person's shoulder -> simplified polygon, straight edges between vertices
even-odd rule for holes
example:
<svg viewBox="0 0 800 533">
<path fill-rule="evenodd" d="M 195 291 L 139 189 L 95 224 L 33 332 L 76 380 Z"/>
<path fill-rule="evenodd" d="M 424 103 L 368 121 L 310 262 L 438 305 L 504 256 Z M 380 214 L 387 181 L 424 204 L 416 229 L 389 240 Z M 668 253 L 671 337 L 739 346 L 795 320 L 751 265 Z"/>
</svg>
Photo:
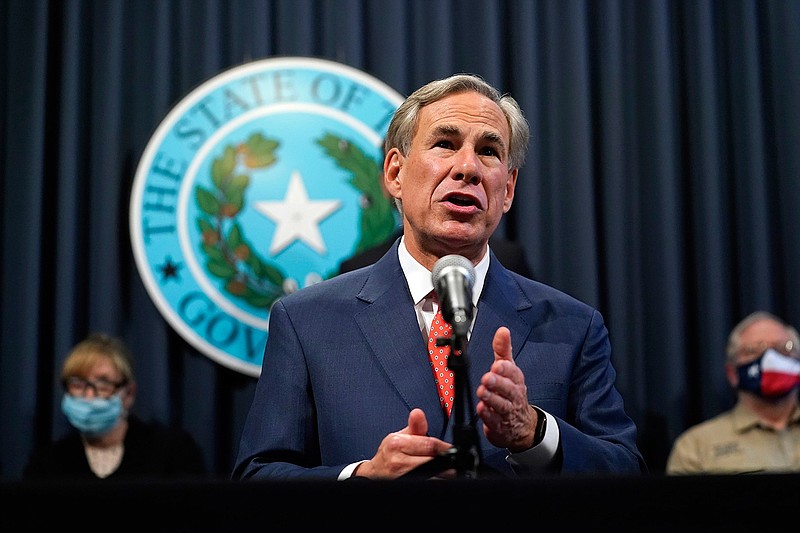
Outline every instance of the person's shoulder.
<svg viewBox="0 0 800 533">
<path fill-rule="evenodd" d="M 157 420 L 144 420 L 132 415 L 129 419 L 129 428 L 128 433 L 129 437 L 138 440 L 156 442 L 180 442 L 187 443 L 192 446 L 196 446 L 196 442 L 192 434 L 184 428 L 168 425 Z"/>
<path fill-rule="evenodd" d="M 718 448 L 727 448 L 733 445 L 738 438 L 733 421 L 733 410 L 727 410 L 713 417 L 688 427 L 675 438 L 669 453 L 665 470 L 667 474 L 696 474 L 710 472 L 714 467 L 709 462 L 714 450 Z"/>
<path fill-rule="evenodd" d="M 153 474 L 163 475 L 172 477 L 179 476 L 196 476 L 205 477 L 208 473 L 202 448 L 190 431 L 184 428 L 166 424 L 157 420 L 144 420 L 132 415 L 129 419 L 129 429 L 125 439 L 126 451 L 130 447 L 131 456 L 137 456 L 132 461 Z"/>
<path fill-rule="evenodd" d="M 364 284 L 373 265 L 369 265 L 352 271 L 346 272 L 301 288 L 281 297 L 279 301 L 283 306 L 315 305 L 321 300 L 332 302 L 350 299 Z"/>
<path fill-rule="evenodd" d="M 341 262 L 339 269 L 339 274 L 348 272 L 371 265 L 381 258 L 391 247 L 395 240 L 394 238 L 364 251 Z"/>
<path fill-rule="evenodd" d="M 523 246 L 517 241 L 507 239 L 493 235 L 489 240 L 489 246 L 497 258 L 506 268 L 527 278 L 534 278 L 534 270 L 530 265 L 525 251 Z"/>
<path fill-rule="evenodd" d="M 37 445 L 34 450 L 34 454 L 41 455 L 59 455 L 83 449 L 83 443 L 80 434 L 77 430 L 70 428 L 67 432 L 52 441 Z"/>
<path fill-rule="evenodd" d="M 349 258 L 342 261 L 339 268 L 340 274 L 348 272 L 371 265 L 380 259 L 392 246 L 402 234 L 402 229 L 392 232 L 392 235 L 380 243 L 362 251 Z"/>
<path fill-rule="evenodd" d="M 374 287 L 385 287 L 387 283 L 402 278 L 402 271 L 396 254 L 384 253 L 376 262 L 363 266 L 351 271 L 344 272 L 310 285 L 301 288 L 282 297 L 278 302 L 285 308 L 318 305 L 323 302 L 329 306 L 336 306 L 353 302 L 356 296 L 370 284 Z"/>
<path fill-rule="evenodd" d="M 489 239 L 489 245 L 496 254 L 499 252 L 504 253 L 519 254 L 524 253 L 524 248 L 518 241 L 501 237 L 493 234 Z"/>
<path fill-rule="evenodd" d="M 506 269 L 508 277 L 504 279 L 512 281 L 504 283 L 502 277 L 493 278 L 500 282 L 500 290 L 504 292 L 506 301 L 528 316 L 527 320 L 534 322 L 540 322 L 543 315 L 549 317 L 547 327 L 555 327 L 573 331 L 590 331 L 594 334 L 606 334 L 605 318 L 600 310 L 593 305 L 565 291 L 550 285 L 542 281 L 530 279 Z M 493 282 L 491 287 L 497 287 Z"/>
<path fill-rule="evenodd" d="M 541 281 L 532 279 L 505 267 L 509 274 L 515 281 L 522 292 L 533 302 L 546 302 L 550 305 L 578 309 L 585 311 L 595 311 L 596 309 L 588 303 L 565 291 Z"/>
<path fill-rule="evenodd" d="M 730 409 L 722 412 L 708 419 L 699 422 L 689 427 L 679 434 L 675 441 L 706 440 L 710 438 L 716 437 L 728 432 L 723 429 L 730 428 L 734 422 L 734 410 Z"/>
<path fill-rule="evenodd" d="M 47 478 L 63 474 L 69 466 L 75 465 L 83 455 L 83 445 L 79 433 L 71 430 L 64 435 L 54 441 L 36 445 L 31 452 L 23 470 L 23 479 Z"/>
</svg>

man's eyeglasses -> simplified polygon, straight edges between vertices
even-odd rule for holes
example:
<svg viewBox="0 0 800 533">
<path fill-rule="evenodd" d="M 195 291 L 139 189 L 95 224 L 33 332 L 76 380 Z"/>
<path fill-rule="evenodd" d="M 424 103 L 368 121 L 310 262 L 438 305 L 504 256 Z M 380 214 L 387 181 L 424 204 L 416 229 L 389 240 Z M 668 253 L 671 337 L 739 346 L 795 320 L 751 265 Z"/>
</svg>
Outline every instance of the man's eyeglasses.
<svg viewBox="0 0 800 533">
<path fill-rule="evenodd" d="M 791 339 L 784 342 L 774 343 L 760 343 L 756 345 L 743 346 L 739 349 L 738 353 L 748 359 L 759 356 L 764 353 L 767 349 L 771 348 L 780 353 L 787 356 L 796 355 L 796 351 L 797 347 Z"/>
<path fill-rule="evenodd" d="M 107 398 L 111 396 L 121 387 L 128 383 L 124 380 L 119 382 L 114 382 L 103 379 L 93 380 L 89 380 L 79 377 L 73 376 L 65 379 L 64 384 L 66 391 L 72 396 L 85 395 L 87 388 L 93 389 L 96 396 L 103 398 Z"/>
</svg>

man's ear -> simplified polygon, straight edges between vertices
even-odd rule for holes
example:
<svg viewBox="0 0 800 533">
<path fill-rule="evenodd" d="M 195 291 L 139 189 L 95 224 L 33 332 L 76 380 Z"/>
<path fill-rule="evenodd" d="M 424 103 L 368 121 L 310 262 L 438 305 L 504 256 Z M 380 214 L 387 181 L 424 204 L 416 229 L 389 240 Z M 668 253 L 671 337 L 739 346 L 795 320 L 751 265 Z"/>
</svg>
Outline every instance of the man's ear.
<svg viewBox="0 0 800 533">
<path fill-rule="evenodd" d="M 737 371 L 736 366 L 731 363 L 725 363 L 725 374 L 727 379 L 729 383 L 734 389 L 738 387 L 739 380 Z"/>
<path fill-rule="evenodd" d="M 397 198 L 401 196 L 401 186 L 399 178 L 401 169 L 404 159 L 398 148 L 392 148 L 387 154 L 384 160 L 383 182 L 385 191 L 392 197 Z"/>
<path fill-rule="evenodd" d="M 510 209 L 513 202 L 518 174 L 518 169 L 514 167 L 509 173 L 508 179 L 506 185 L 506 191 L 503 208 L 503 213 L 507 213 Z"/>
</svg>

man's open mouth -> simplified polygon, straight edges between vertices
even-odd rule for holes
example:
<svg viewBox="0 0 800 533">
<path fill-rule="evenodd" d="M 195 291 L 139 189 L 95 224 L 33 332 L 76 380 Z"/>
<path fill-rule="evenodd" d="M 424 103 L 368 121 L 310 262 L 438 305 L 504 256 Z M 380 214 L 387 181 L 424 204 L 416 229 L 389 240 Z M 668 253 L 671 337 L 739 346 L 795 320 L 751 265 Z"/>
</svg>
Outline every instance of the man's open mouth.
<svg viewBox="0 0 800 533">
<path fill-rule="evenodd" d="M 445 198 L 445 200 L 459 206 L 465 207 L 472 206 L 480 207 L 478 203 L 474 197 L 467 195 L 455 194 L 451 194 Z"/>
</svg>

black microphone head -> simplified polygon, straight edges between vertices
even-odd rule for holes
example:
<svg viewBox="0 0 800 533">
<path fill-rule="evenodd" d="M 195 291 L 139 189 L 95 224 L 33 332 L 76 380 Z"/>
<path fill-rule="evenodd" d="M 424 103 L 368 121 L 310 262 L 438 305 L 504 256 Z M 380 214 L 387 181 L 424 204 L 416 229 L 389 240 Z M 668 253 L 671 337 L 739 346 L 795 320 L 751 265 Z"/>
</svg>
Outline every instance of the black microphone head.
<svg viewBox="0 0 800 533">
<path fill-rule="evenodd" d="M 447 274 L 449 270 L 455 270 L 459 272 L 464 276 L 467 289 L 471 292 L 473 286 L 475 281 L 475 273 L 473 265 L 466 257 L 454 254 L 441 257 L 434 265 L 432 272 L 432 281 L 437 294 L 440 292 L 440 282 Z"/>
</svg>

